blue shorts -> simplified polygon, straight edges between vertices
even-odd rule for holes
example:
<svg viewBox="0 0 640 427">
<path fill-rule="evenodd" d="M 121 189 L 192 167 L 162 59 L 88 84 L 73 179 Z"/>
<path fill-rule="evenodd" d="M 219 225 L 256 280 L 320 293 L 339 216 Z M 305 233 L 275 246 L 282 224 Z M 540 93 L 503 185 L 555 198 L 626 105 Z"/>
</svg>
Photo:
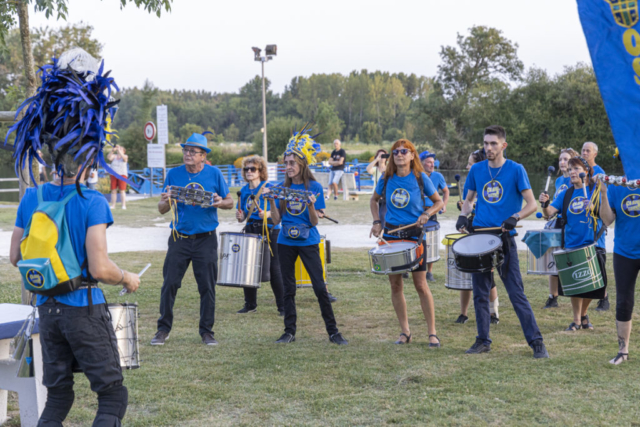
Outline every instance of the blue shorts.
<svg viewBox="0 0 640 427">
<path fill-rule="evenodd" d="M 334 184 L 338 185 L 343 175 L 344 171 L 345 170 L 331 170 L 330 172 L 329 181 L 329 185 Z"/>
</svg>

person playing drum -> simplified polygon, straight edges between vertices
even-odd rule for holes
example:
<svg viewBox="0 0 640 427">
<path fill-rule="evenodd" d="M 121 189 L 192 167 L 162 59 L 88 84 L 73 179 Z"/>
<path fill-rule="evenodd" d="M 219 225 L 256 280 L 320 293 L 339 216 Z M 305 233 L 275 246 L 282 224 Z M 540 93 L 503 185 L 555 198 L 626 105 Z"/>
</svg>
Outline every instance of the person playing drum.
<svg viewBox="0 0 640 427">
<path fill-rule="evenodd" d="M 284 154 L 285 172 L 284 188 L 311 193 L 306 200 L 275 200 L 270 197 L 271 217 L 274 224 L 282 224 L 282 229 L 278 237 L 278 249 L 284 289 L 284 334 L 275 342 L 280 343 L 290 343 L 295 341 L 297 316 L 295 303 L 296 287 L 295 264 L 299 256 L 311 280 L 313 289 L 318 301 L 330 342 L 340 345 L 347 345 L 348 341 L 339 332 L 323 275 L 323 268 L 319 250 L 320 236 L 316 226 L 323 215 L 321 210 L 325 208 L 322 185 L 318 183 L 309 168 L 309 164 L 315 163 L 315 155 L 321 148 L 306 132 L 306 127 L 299 132 L 295 132 L 289 142 Z M 270 188 L 265 188 L 263 194 L 269 199 Z"/>
<path fill-rule="evenodd" d="M 262 197 L 263 187 L 267 186 L 268 174 L 266 161 L 261 156 L 253 155 L 243 158 L 242 163 L 242 175 L 247 183 L 240 191 L 240 199 L 237 206 L 236 215 L 238 222 L 248 221 L 243 231 L 253 234 L 262 234 L 264 217 L 267 216 L 267 225 L 271 244 L 270 277 L 270 282 L 279 314 L 284 317 L 283 289 L 278 252 L 276 245 L 281 228 L 280 224 L 274 225 L 271 217 L 270 204 Z M 257 306 L 257 288 L 244 288 L 245 306 L 236 313 L 241 314 L 245 313 L 256 312 Z"/>
<path fill-rule="evenodd" d="M 106 230 L 114 222 L 106 199 L 98 192 L 79 185 L 95 163 L 106 166 L 103 155 L 104 140 L 96 136 L 80 138 L 75 145 L 67 144 L 57 148 L 55 142 L 84 127 L 104 133 L 107 127 L 106 117 L 115 115 L 117 103 L 95 95 L 111 89 L 100 74 L 100 63 L 83 50 L 78 48 L 62 53 L 49 70 L 42 70 L 42 84 L 33 98 L 26 101 L 30 105 L 23 110 L 27 113 L 17 124 L 15 160 L 42 163 L 58 172 L 53 182 L 44 184 L 37 188 L 27 188 L 18 208 L 15 226 L 11 240 L 10 261 L 15 267 L 22 258 L 21 241 L 27 254 L 30 250 L 29 238 L 23 241 L 24 230 L 29 228 L 29 235 L 39 232 L 31 227 L 34 212 L 39 206 L 40 195 L 44 201 L 60 201 L 70 197 L 64 208 L 73 254 L 81 268 L 79 287 L 69 286 L 72 291 L 51 296 L 37 295 L 43 373 L 42 383 L 47 389 L 47 399 L 38 426 L 61 426 L 74 402 L 74 373 L 80 369 L 88 379 L 93 392 L 97 393 L 98 403 L 93 426 L 120 426 L 128 405 L 128 392 L 124 384 L 116 337 L 104 295 L 97 282 L 124 287 L 130 292 L 136 291 L 140 282 L 138 275 L 119 268 L 108 256 Z M 77 107 L 76 97 L 80 94 L 96 100 L 99 105 L 86 105 L 81 113 L 71 114 Z M 64 127 L 54 126 L 61 114 L 69 115 Z M 46 146 L 44 157 L 34 155 L 41 144 Z M 46 250 L 46 241 L 38 240 L 36 250 Z M 88 68 L 72 70 L 73 63 L 79 63 Z M 54 228 L 44 235 L 57 235 L 58 229 Z M 57 97 L 48 96 L 57 92 Z M 38 411 L 33 401 L 33 410 Z M 106 114 L 100 118 L 98 112 Z"/>
<path fill-rule="evenodd" d="M 493 272 L 492 275 L 492 283 L 489 296 L 490 317 L 490 324 L 499 324 L 499 301 L 497 289 L 495 282 Z M 460 290 L 460 301 L 461 313 L 454 323 L 465 324 L 468 320 L 468 307 L 469 307 L 472 294 L 472 290 Z M 481 161 L 486 160 L 486 154 L 483 149 L 474 151 L 469 157 L 466 169 L 470 170 L 473 165 Z M 463 189 L 463 199 L 466 199 L 468 189 L 465 182 Z M 472 223 L 475 215 L 475 208 L 474 208 L 468 222 Z M 460 211 L 462 207 L 462 203 L 458 202 Z"/>
<path fill-rule="evenodd" d="M 579 156 L 577 152 L 571 148 L 561 149 L 559 160 L 559 175 L 555 182 L 555 188 L 554 199 L 556 199 L 559 194 L 568 189 L 571 184 L 571 179 L 569 175 L 568 164 L 569 159 Z M 549 296 L 543 309 L 558 307 L 558 303 L 557 299 L 558 295 L 558 275 L 549 275 Z M 556 219 L 549 222 L 545 228 L 549 226 L 553 228 L 559 228 L 560 225 L 559 218 Z M 546 196 L 545 201 L 549 200 L 548 194 Z M 539 199 L 542 204 L 544 200 Z M 559 212 L 557 216 L 562 216 Z"/>
<path fill-rule="evenodd" d="M 616 285 L 616 322 L 619 350 L 617 355 L 609 363 L 617 365 L 629 360 L 629 343 L 632 326 L 632 315 L 634 306 L 636 281 L 640 270 L 640 246 L 637 241 L 640 234 L 640 187 L 631 188 L 627 186 L 614 186 L 608 189 L 603 185 L 601 191 L 603 205 L 608 204 L 612 210 L 609 212 L 603 209 L 601 213 L 604 223 L 608 225 L 615 221 L 613 259 L 613 266 Z"/>
<path fill-rule="evenodd" d="M 203 344 L 212 346 L 219 344 L 214 337 L 213 327 L 215 318 L 215 285 L 217 277 L 218 245 L 216 230 L 219 224 L 217 208 L 232 209 L 234 204 L 223 176 L 219 169 L 205 164 L 206 156 L 211 150 L 207 146 L 207 139 L 203 134 L 194 133 L 182 144 L 184 165 L 170 170 L 167 175 L 164 186 L 178 186 L 193 190 L 214 192 L 214 202 L 210 207 L 192 206 L 185 203 L 175 203 L 167 192 L 163 192 L 158 203 L 158 211 L 162 214 L 172 211 L 172 234 L 169 238 L 168 249 L 163 268 L 164 279 L 160 295 L 160 316 L 157 322 L 157 331 L 150 345 L 163 345 L 169 337 L 173 322 L 173 308 L 178 290 L 182 284 L 182 280 L 190 264 L 193 263 L 193 270 L 200 297 L 200 313 L 199 332 Z"/>
<path fill-rule="evenodd" d="M 378 183 L 370 201 L 370 207 L 373 218 L 372 234 L 390 241 L 399 240 L 418 240 L 430 217 L 436 214 L 444 205 L 433 184 L 424 172 L 417 152 L 413 144 L 404 138 L 393 143 L 392 152 L 384 177 Z M 434 303 L 426 278 L 427 265 L 424 260 L 416 270 L 412 270 L 414 285 L 419 295 L 422 309 L 427 324 L 429 337 L 429 347 L 440 347 L 440 341 L 436 334 Z M 389 275 L 392 302 L 400 324 L 401 334 L 395 344 L 406 344 L 412 342 L 412 335 L 409 327 L 406 303 L 403 292 L 403 279 L 401 274 Z M 378 202 L 383 196 L 386 201 L 387 209 L 384 234 L 378 212 Z M 391 230 L 415 223 L 415 227 L 403 230 L 397 234 L 388 234 Z M 429 198 L 433 204 L 427 208 L 424 196 Z M 423 251 L 426 251 L 426 244 L 423 240 Z"/>
<path fill-rule="evenodd" d="M 568 160 L 568 169 L 571 180 L 572 187 L 558 194 L 552 203 L 542 210 L 545 216 L 550 217 L 559 212 L 563 213 L 563 206 L 566 197 L 570 197 L 565 218 L 561 221 L 564 228 L 564 249 L 580 248 L 595 243 L 597 255 L 604 282 L 604 288 L 576 296 L 570 297 L 573 311 L 573 322 L 568 326 L 567 331 L 575 331 L 579 329 L 593 329 L 587 313 L 588 308 L 593 298 L 602 298 L 606 290 L 607 278 L 605 264 L 606 260 L 605 239 L 604 233 L 601 233 L 596 242 L 596 235 L 603 227 L 602 221 L 598 215 L 597 222 L 597 228 L 594 233 L 592 220 L 589 215 L 589 204 L 597 185 L 602 187 L 599 182 L 595 185 L 591 185 L 586 188 L 587 198 L 583 197 L 585 186 L 580 174 L 586 174 L 585 181 L 589 182 L 593 175 L 593 170 L 589 165 L 586 160 L 580 157 L 575 157 Z M 600 212 L 610 212 L 610 207 L 603 202 L 600 206 Z M 540 202 L 546 202 L 549 198 L 548 194 L 541 193 Z M 559 292 L 563 286 L 560 282 Z M 566 193 L 571 190 L 571 194 Z"/>
<path fill-rule="evenodd" d="M 527 342 L 533 348 L 534 358 L 548 358 L 549 356 L 529 302 L 524 292 L 524 287 L 519 267 L 517 248 L 513 235 L 518 221 L 534 213 L 536 209 L 536 203 L 527 174 L 523 166 L 504 157 L 504 151 L 507 147 L 506 132 L 503 127 L 494 125 L 486 128 L 484 132 L 484 149 L 487 155 L 487 160 L 474 164 L 469 171 L 465 185 L 469 189 L 455 228 L 464 233 L 469 227 L 468 216 L 473 210 L 472 202 L 479 192 L 476 207 L 476 215 L 473 222 L 473 229 L 497 227 L 501 228 L 504 254 L 504 264 L 497 268 L 519 320 Z M 478 334 L 476 341 L 466 353 L 473 354 L 489 352 L 491 341 L 489 337 L 490 327 L 489 296 L 491 285 L 491 272 L 472 274 L 473 294 Z M 527 202 L 523 209 L 523 199 Z"/>
</svg>

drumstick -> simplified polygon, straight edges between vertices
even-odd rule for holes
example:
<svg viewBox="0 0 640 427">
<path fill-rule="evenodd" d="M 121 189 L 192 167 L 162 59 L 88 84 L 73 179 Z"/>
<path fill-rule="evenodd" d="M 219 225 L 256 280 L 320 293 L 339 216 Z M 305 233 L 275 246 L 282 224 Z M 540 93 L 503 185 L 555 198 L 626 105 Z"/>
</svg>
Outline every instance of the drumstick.
<svg viewBox="0 0 640 427">
<path fill-rule="evenodd" d="M 462 190 L 460 187 L 460 180 L 461 178 L 459 174 L 456 174 L 454 177 L 457 183 L 459 195 L 459 201 L 462 202 Z"/>
<path fill-rule="evenodd" d="M 546 183 L 545 190 L 542 192 L 547 195 L 548 195 L 548 190 L 550 182 L 551 175 L 555 172 L 555 168 L 553 166 L 549 166 L 548 169 L 548 175 Z M 541 203 L 542 208 L 546 208 L 549 206 L 550 200 Z"/>
<path fill-rule="evenodd" d="M 378 240 L 381 241 L 386 244 L 391 246 L 391 244 L 382 237 L 382 235 L 378 237 Z"/>
<path fill-rule="evenodd" d="M 150 263 L 148 263 L 140 272 L 138 275 L 140 277 L 143 275 L 152 264 Z M 126 287 L 122 287 L 124 288 L 120 291 L 119 296 L 123 296 L 124 295 L 128 292 L 127 291 Z"/>
<path fill-rule="evenodd" d="M 502 227 L 489 227 L 487 228 L 474 228 L 474 231 L 483 231 L 498 230 L 502 230 Z M 520 225 L 518 225 L 513 228 L 522 228 L 522 226 Z"/>
<path fill-rule="evenodd" d="M 393 230 L 388 231 L 389 234 L 392 234 L 405 229 L 413 227 L 419 224 L 417 223 L 419 222 L 415 222 L 415 223 L 404 226 Z"/>
<path fill-rule="evenodd" d="M 255 196 L 253 195 L 250 196 L 251 202 L 252 200 L 254 204 L 260 213 L 261 211 L 262 213 L 262 210 L 255 199 Z"/>
<path fill-rule="evenodd" d="M 588 197 L 585 185 L 585 180 L 586 174 L 583 172 L 579 174 L 579 176 L 581 179 L 583 186 L 583 191 L 585 199 L 589 200 L 588 199 Z"/>
</svg>

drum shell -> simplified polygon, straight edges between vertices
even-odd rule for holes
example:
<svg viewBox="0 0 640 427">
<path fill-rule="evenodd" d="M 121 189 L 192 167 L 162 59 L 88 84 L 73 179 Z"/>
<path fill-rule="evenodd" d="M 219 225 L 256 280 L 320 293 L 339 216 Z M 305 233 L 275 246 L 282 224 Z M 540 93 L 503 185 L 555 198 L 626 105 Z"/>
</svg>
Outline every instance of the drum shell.
<svg viewBox="0 0 640 427">
<path fill-rule="evenodd" d="M 139 352 L 138 327 L 138 305 L 129 303 L 123 304 L 108 304 L 107 307 L 110 313 L 112 325 L 115 333 L 120 360 L 121 367 L 127 369 L 136 369 L 140 367 Z"/>
<path fill-rule="evenodd" d="M 259 288 L 262 274 L 262 261 L 263 251 L 262 236 L 254 234 L 229 232 L 222 232 L 220 236 L 217 285 L 222 286 L 250 288 Z"/>
<path fill-rule="evenodd" d="M 471 275 L 472 274 L 460 271 L 456 268 L 453 250 L 452 249 L 452 244 L 447 244 L 445 245 L 447 256 L 447 267 L 445 281 L 445 287 L 454 290 L 472 290 L 473 288 Z M 447 240 L 453 240 L 455 235 L 448 235 L 444 238 Z"/>
<path fill-rule="evenodd" d="M 564 295 L 569 296 L 582 294 L 603 288 L 605 285 L 596 252 L 595 245 L 593 244 L 588 246 L 573 249 L 557 250 L 553 253 L 558 270 L 558 274 Z"/>
<path fill-rule="evenodd" d="M 440 260 L 440 256 L 440 234 L 439 225 L 436 227 L 426 227 L 425 230 L 424 240 L 426 243 L 426 263 L 432 263 Z"/>
<path fill-rule="evenodd" d="M 399 249 L 396 251 L 392 251 L 380 252 L 380 246 L 374 248 L 369 251 L 370 264 L 372 273 L 380 275 L 394 275 L 412 271 L 418 268 L 420 264 L 417 264 L 412 267 L 395 271 L 392 271 L 392 267 L 400 266 L 412 263 L 418 259 L 417 250 L 418 246 L 416 242 L 415 247 Z M 393 247 L 394 243 L 389 242 Z"/>
<path fill-rule="evenodd" d="M 484 236 L 490 236 L 498 240 L 498 245 L 491 249 L 482 252 L 472 253 L 462 253 L 456 250 L 456 246 L 462 241 L 466 239 L 478 235 L 470 235 L 460 239 L 452 245 L 452 251 L 454 254 L 454 260 L 456 268 L 460 271 L 468 273 L 479 273 L 490 272 L 494 268 L 501 266 L 504 262 L 504 255 L 501 241 L 499 237 L 491 234 L 481 234 Z"/>
<path fill-rule="evenodd" d="M 557 247 L 551 247 L 545 252 L 541 258 L 536 258 L 533 253 L 529 249 L 527 260 L 527 274 L 534 275 L 556 275 L 558 274 L 556 266 L 556 262 L 554 257 L 552 253 L 560 248 Z"/>
<path fill-rule="evenodd" d="M 296 287 L 300 288 L 305 287 L 311 287 L 312 285 L 310 277 L 299 256 L 295 263 Z M 321 236 L 321 241 L 319 244 L 319 250 L 323 272 L 323 278 L 325 285 L 327 282 L 327 271 L 326 264 L 330 262 L 330 241 L 326 241 L 326 236 Z"/>
</svg>

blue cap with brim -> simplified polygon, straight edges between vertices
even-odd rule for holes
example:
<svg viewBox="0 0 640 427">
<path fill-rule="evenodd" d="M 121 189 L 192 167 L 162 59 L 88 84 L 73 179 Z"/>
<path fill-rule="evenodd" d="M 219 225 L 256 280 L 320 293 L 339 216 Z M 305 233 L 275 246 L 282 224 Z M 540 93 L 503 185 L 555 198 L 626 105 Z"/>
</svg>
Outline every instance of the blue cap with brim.
<svg viewBox="0 0 640 427">
<path fill-rule="evenodd" d="M 197 133 L 193 133 L 187 140 L 184 144 L 181 144 L 182 147 L 189 146 L 196 147 L 201 149 L 208 153 L 212 150 L 207 147 L 207 139 L 204 135 Z"/>
<path fill-rule="evenodd" d="M 436 158 L 436 154 L 435 153 L 431 153 L 427 150 L 428 151 L 423 151 L 419 156 L 420 160 L 422 161 L 429 157 L 433 157 L 434 159 Z"/>
</svg>

